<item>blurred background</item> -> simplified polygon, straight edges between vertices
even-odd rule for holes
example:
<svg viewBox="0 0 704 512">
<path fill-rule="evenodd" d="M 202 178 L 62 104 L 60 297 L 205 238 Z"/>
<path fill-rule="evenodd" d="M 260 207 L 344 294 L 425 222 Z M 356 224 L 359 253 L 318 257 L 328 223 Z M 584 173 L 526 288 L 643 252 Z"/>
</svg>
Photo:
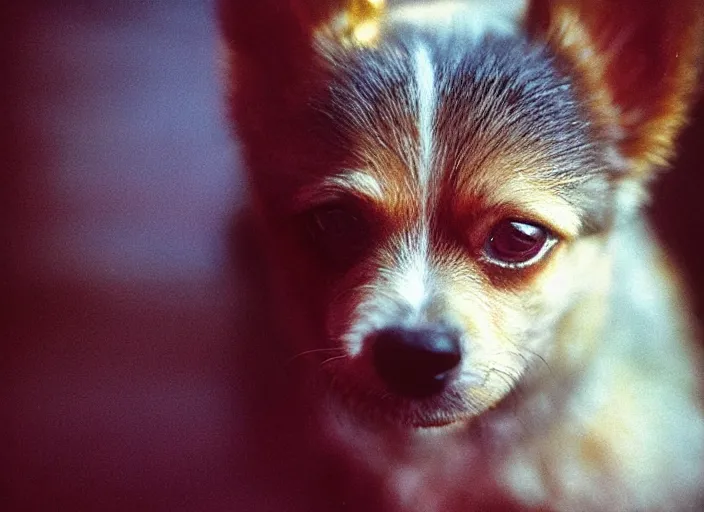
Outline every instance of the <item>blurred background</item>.
<svg viewBox="0 0 704 512">
<path fill-rule="evenodd" d="M 249 304 L 232 263 L 231 223 L 243 200 L 243 183 L 226 124 L 218 66 L 216 27 L 213 2 L 190 0 L 171 1 L 47 0 L 5 6 L 0 17 L 0 144 L 2 168 L 0 180 L 0 510 L 235 510 L 246 490 L 238 489 L 245 441 L 241 399 L 244 386 L 236 362 L 245 337 L 239 320 Z M 658 183 L 653 214 L 659 234 L 672 250 L 694 295 L 698 319 L 704 311 L 704 273 L 700 256 L 704 243 L 704 109 L 699 106 L 696 121 L 683 136 L 677 168 Z"/>
</svg>

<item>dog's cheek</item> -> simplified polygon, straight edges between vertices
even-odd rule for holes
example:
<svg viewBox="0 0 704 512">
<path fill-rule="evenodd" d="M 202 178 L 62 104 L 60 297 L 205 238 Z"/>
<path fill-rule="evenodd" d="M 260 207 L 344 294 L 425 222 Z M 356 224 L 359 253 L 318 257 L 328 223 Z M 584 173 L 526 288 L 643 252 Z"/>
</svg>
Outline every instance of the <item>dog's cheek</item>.
<svg viewBox="0 0 704 512">
<path fill-rule="evenodd" d="M 364 291 L 365 285 L 370 285 L 350 276 L 336 287 L 326 307 L 325 315 L 321 318 L 325 325 L 325 338 L 330 345 L 343 350 L 346 354 L 353 356 L 360 353 L 365 335 L 372 327 L 365 325 L 370 322 L 360 316 L 360 310 L 365 308 L 370 299 Z"/>
<path fill-rule="evenodd" d="M 475 335 L 471 342 L 472 362 L 481 367 L 498 368 L 515 376 L 554 364 L 572 367 L 581 363 L 593 352 L 596 336 L 590 335 L 598 330 L 602 323 L 609 281 L 610 264 L 604 236 L 591 236 L 565 243 L 550 255 L 545 265 L 521 286 L 508 288 L 483 285 L 482 301 L 475 301 L 469 310 L 471 314 L 465 321 L 474 325 Z M 579 338 L 564 336 L 568 323 L 579 321 L 591 327 L 583 331 Z M 573 318 L 576 313 L 590 315 L 588 320 Z"/>
<path fill-rule="evenodd" d="M 322 319 L 327 315 L 329 298 L 334 290 L 336 279 L 321 268 L 296 226 L 294 221 L 285 217 L 277 217 L 267 224 L 267 246 L 270 287 L 273 304 L 282 320 L 281 325 L 287 326 L 282 334 L 298 353 L 305 351 L 324 347 L 324 334 Z"/>
<path fill-rule="evenodd" d="M 508 394 L 518 383 L 531 357 L 520 348 L 520 339 L 525 326 L 530 317 L 522 308 L 522 304 L 517 296 L 506 293 L 478 280 L 462 280 L 448 286 L 444 302 L 445 306 L 444 317 L 463 330 L 463 352 L 462 373 L 468 380 L 466 396 L 476 410 L 481 411 L 493 406 Z"/>
<path fill-rule="evenodd" d="M 444 322 L 459 328 L 463 334 L 463 359 L 461 372 L 468 381 L 467 396 L 477 410 L 483 410 L 493 405 L 509 393 L 522 374 L 527 359 L 517 347 L 518 339 L 527 315 L 523 313 L 517 296 L 495 288 L 481 273 L 478 266 L 474 264 L 465 265 L 462 272 L 458 271 L 459 264 L 455 264 L 453 269 L 444 274 L 441 281 L 442 297 L 436 316 Z"/>
<path fill-rule="evenodd" d="M 611 264 L 605 235 L 596 235 L 574 240 L 560 248 L 521 299 L 525 306 L 524 311 L 528 315 L 525 336 L 526 348 L 540 354 L 551 361 L 551 365 L 563 365 L 567 368 L 580 365 L 593 353 L 600 329 L 604 320 L 611 275 Z M 576 321 L 583 327 L 579 329 L 570 328 Z"/>
</svg>

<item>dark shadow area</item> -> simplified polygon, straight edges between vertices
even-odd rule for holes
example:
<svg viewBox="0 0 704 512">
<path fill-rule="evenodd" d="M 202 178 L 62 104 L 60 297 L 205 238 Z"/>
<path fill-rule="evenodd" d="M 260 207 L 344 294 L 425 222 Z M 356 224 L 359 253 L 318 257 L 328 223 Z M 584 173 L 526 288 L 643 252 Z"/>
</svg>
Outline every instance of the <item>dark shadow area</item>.
<svg viewBox="0 0 704 512">
<path fill-rule="evenodd" d="M 232 385 L 239 334 L 233 315 L 243 299 L 231 273 L 228 243 L 229 224 L 243 194 L 233 149 L 224 121 L 221 90 L 217 75 L 217 43 L 212 4 L 200 2 L 76 2 L 23 4 L 2 15 L 2 186 L 0 193 L 2 225 L 0 398 L 2 449 L 0 453 L 0 510 L 232 510 L 237 500 L 236 476 L 242 436 L 237 391 Z"/>
<path fill-rule="evenodd" d="M 681 268 L 681 278 L 692 294 L 695 316 L 700 325 L 704 316 L 704 268 L 702 257 L 704 253 L 704 199 L 701 194 L 704 189 L 704 100 L 700 91 L 700 100 L 692 116 L 692 121 L 679 140 L 679 150 L 673 169 L 663 174 L 653 188 L 652 215 L 655 227 L 661 240 L 671 249 L 673 260 Z"/>
</svg>

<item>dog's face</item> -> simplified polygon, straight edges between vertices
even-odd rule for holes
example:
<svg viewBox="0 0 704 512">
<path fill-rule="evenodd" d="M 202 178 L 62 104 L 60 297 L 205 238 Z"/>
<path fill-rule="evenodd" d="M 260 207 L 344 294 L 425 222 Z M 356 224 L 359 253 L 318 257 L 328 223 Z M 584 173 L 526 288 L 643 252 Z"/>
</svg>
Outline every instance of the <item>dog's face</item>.
<svg viewBox="0 0 704 512">
<path fill-rule="evenodd" d="M 609 219 L 610 193 L 603 148 L 594 142 L 586 112 L 581 109 L 571 83 L 554 69 L 550 57 L 520 41 L 490 38 L 474 45 L 472 52 L 455 52 L 456 40 L 443 45 L 419 36 L 372 49 L 355 49 L 333 56 L 326 88 L 312 99 L 309 125 L 319 128 L 315 151 L 297 158 L 296 182 L 281 193 L 290 200 L 279 222 L 292 225 L 286 254 L 295 255 L 302 285 L 311 289 L 305 305 L 311 308 L 310 321 L 319 324 L 313 345 L 300 350 L 325 347 L 339 350 L 340 357 L 325 361 L 321 369 L 334 375 L 334 383 L 348 393 L 365 396 L 366 406 L 413 424 L 437 424 L 476 414 L 497 402 L 513 388 L 527 368 L 547 357 L 559 320 L 586 281 L 577 278 L 598 265 L 583 265 L 586 252 L 596 253 L 597 233 Z M 339 352 L 321 353 L 327 359 Z M 464 40 L 463 51 L 473 43 Z"/>
<path fill-rule="evenodd" d="M 415 23 L 412 16 L 387 17 L 381 26 L 355 25 L 364 40 L 350 42 L 326 25 L 311 32 L 310 45 L 293 59 L 306 65 L 292 65 L 289 88 L 271 93 L 265 101 L 264 81 L 243 85 L 242 94 L 250 98 L 238 111 L 258 128 L 243 131 L 256 195 L 295 308 L 303 319 L 301 333 L 293 333 L 297 351 L 317 357 L 316 370 L 327 376 L 332 388 L 363 414 L 412 426 L 438 426 L 471 418 L 494 406 L 518 386 L 526 374 L 553 371 L 569 353 L 590 353 L 578 344 L 592 343 L 591 338 L 565 339 L 562 327 L 565 317 L 583 297 L 603 288 L 603 272 L 608 270 L 607 242 L 633 162 L 644 156 L 626 154 L 622 125 L 609 118 L 615 109 L 592 88 L 567 47 L 561 56 L 547 43 L 532 40 L 521 8 L 500 24 Z M 451 16 L 470 17 L 472 12 L 460 9 Z"/>
</svg>

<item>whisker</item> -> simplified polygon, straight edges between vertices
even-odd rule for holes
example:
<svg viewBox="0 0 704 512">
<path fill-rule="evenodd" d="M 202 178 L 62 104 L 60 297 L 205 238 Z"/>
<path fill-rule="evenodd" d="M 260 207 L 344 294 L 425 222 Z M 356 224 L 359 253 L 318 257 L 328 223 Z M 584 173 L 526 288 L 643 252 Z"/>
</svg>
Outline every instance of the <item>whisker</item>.
<svg viewBox="0 0 704 512">
<path fill-rule="evenodd" d="M 510 386 L 510 390 L 506 397 L 505 396 L 506 401 L 510 401 L 512 413 L 514 417 L 524 431 L 528 431 L 528 428 L 521 418 L 519 412 L 519 402 L 524 395 L 519 374 L 502 370 L 495 367 L 489 368 L 489 373 L 492 372 L 496 374 L 505 382 Z"/>
<path fill-rule="evenodd" d="M 326 359 L 320 363 L 320 366 L 322 366 L 336 360 L 343 359 L 349 357 L 345 354 L 341 354 L 343 355 L 333 356 Z"/>
<path fill-rule="evenodd" d="M 552 377 L 553 375 L 554 377 L 552 369 L 546 359 L 538 353 L 532 350 L 527 348 L 525 348 L 521 349 L 527 352 L 532 356 L 536 358 L 542 362 L 548 370 Z"/>
<path fill-rule="evenodd" d="M 286 365 L 290 364 L 296 360 L 304 356 L 321 353 L 325 353 L 336 352 L 340 353 L 344 349 L 338 348 L 318 348 L 316 349 L 312 349 L 301 352 L 295 355 L 287 361 Z"/>
<path fill-rule="evenodd" d="M 547 369 L 551 376 L 554 376 L 551 366 L 543 356 L 533 350 L 513 344 L 516 350 L 504 350 L 496 353 L 497 355 L 506 354 L 519 357 L 526 363 L 526 367 L 530 367 L 536 360 L 540 361 Z"/>
<path fill-rule="evenodd" d="M 508 372 L 495 367 L 491 367 L 488 373 L 495 373 L 501 377 L 504 382 L 509 385 L 511 389 L 515 389 L 518 385 L 520 380 L 518 376 Z"/>
</svg>

